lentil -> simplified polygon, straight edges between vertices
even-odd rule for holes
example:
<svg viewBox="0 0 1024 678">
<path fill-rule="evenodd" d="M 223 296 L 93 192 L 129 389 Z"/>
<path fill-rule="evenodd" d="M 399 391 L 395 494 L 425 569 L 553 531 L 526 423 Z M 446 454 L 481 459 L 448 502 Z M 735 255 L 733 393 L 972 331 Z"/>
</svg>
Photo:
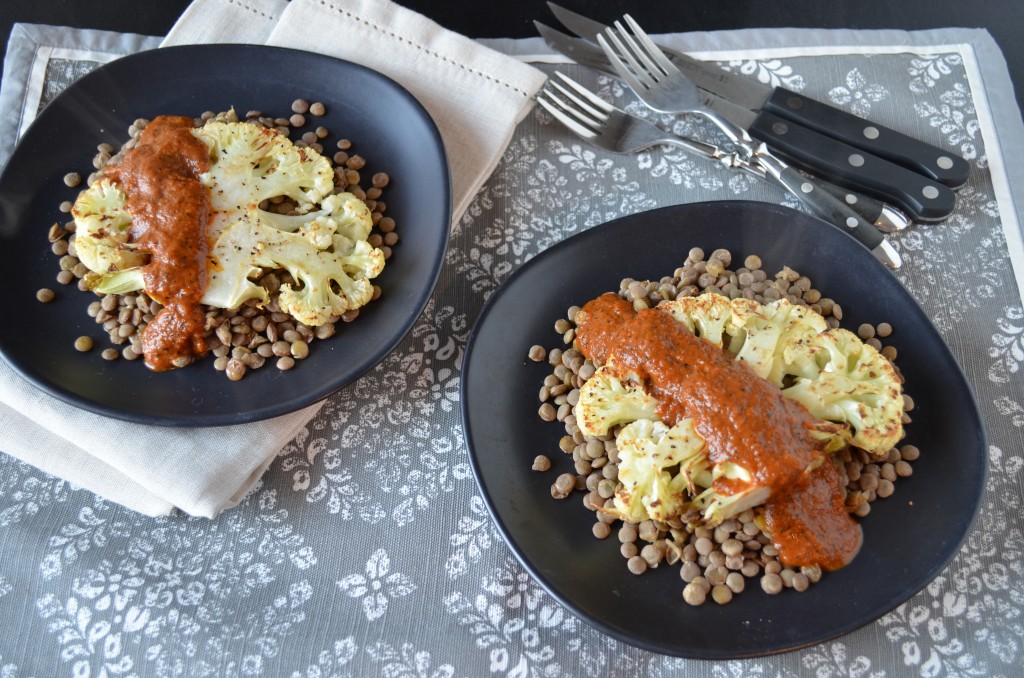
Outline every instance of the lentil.
<svg viewBox="0 0 1024 678">
<path fill-rule="evenodd" d="M 733 593 L 725 584 L 717 584 L 712 589 L 712 598 L 716 603 L 724 605 L 731 601 Z"/>
<path fill-rule="evenodd" d="M 684 588 L 682 596 L 684 601 L 690 605 L 695 606 L 700 606 L 706 601 L 706 590 L 701 586 L 690 581 Z"/>
<path fill-rule="evenodd" d="M 627 560 L 627 567 L 630 573 L 637 575 L 643 574 L 648 568 L 648 564 L 646 560 L 639 556 L 633 556 Z"/>
</svg>

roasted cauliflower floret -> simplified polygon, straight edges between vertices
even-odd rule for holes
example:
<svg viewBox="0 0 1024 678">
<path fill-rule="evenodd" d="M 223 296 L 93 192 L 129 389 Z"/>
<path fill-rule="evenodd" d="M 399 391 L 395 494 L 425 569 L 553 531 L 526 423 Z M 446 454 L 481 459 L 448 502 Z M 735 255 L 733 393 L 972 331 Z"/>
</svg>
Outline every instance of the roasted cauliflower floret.
<svg viewBox="0 0 1024 678">
<path fill-rule="evenodd" d="M 320 202 L 320 209 L 299 215 L 283 215 L 267 212 L 261 212 L 261 217 L 264 223 L 286 232 L 296 232 L 301 230 L 325 232 L 329 230 L 331 235 L 343 236 L 353 240 L 367 240 L 372 228 L 371 212 L 367 205 L 353 194 L 346 192 L 327 196 Z"/>
<path fill-rule="evenodd" d="M 120 187 L 109 179 L 101 178 L 79 194 L 72 208 L 71 213 L 75 223 L 75 247 L 79 258 L 86 267 L 97 273 L 105 273 L 111 270 L 122 270 L 143 264 L 146 260 L 146 254 L 133 248 L 129 242 L 131 218 L 126 206 L 126 198 Z"/>
<path fill-rule="evenodd" d="M 694 297 L 683 297 L 675 300 L 660 302 L 658 309 L 669 313 L 679 322 L 696 335 L 721 348 L 728 339 L 733 313 L 733 308 L 728 298 L 718 294 L 704 294 Z"/>
<path fill-rule="evenodd" d="M 259 204 L 262 200 L 280 196 L 289 197 L 297 203 L 297 212 L 304 213 L 311 209 L 334 189 L 333 172 L 327 159 L 312 150 L 295 146 L 283 135 L 257 124 L 212 122 L 193 130 L 193 134 L 208 146 L 211 164 L 209 170 L 201 176 L 202 182 L 211 189 L 211 206 L 216 211 L 243 212 L 252 204 Z"/>
<path fill-rule="evenodd" d="M 731 301 L 732 313 L 730 351 L 747 364 L 761 377 L 781 387 L 785 376 L 798 374 L 808 376 L 817 372 L 817 365 L 808 359 L 813 352 L 804 348 L 813 344 L 815 337 L 829 328 L 823 317 L 806 307 L 793 304 L 783 299 L 764 305 L 751 300 L 741 298 Z"/>
<path fill-rule="evenodd" d="M 730 300 L 720 295 L 708 294 L 663 302 L 657 306 L 696 334 L 728 350 L 768 381 L 783 389 L 783 394 L 802 403 L 817 418 L 851 426 L 852 432 L 840 428 L 815 432 L 820 437 L 830 439 L 829 449 L 835 449 L 845 440 L 874 454 L 884 454 L 902 438 L 902 381 L 888 360 L 847 330 L 830 330 L 824 318 L 806 307 L 795 305 L 784 299 L 765 305 L 742 298 Z"/>
<path fill-rule="evenodd" d="M 575 409 L 577 424 L 584 435 L 596 437 L 604 436 L 615 426 L 642 419 L 657 420 L 656 408 L 658 403 L 656 399 L 645 392 L 642 386 L 616 370 L 614 365 L 609 364 L 599 368 L 581 387 L 579 399 Z"/>
<path fill-rule="evenodd" d="M 726 520 L 737 516 L 744 511 L 764 504 L 771 497 L 771 488 L 756 483 L 749 470 L 733 462 L 724 462 L 714 466 L 711 475 L 711 481 L 706 488 L 694 498 L 692 505 L 701 510 L 707 525 L 715 526 Z"/>
<path fill-rule="evenodd" d="M 686 510 L 689 496 L 697 486 L 710 481 L 704 441 L 693 428 L 691 420 L 685 419 L 670 428 L 661 422 L 642 419 L 623 426 L 616 435 L 616 445 L 619 453 L 618 478 L 621 484 L 614 496 L 614 508 L 602 508 L 603 511 L 630 522 L 640 522 L 649 518 L 664 521 L 676 518 Z"/>
<path fill-rule="evenodd" d="M 365 305 L 373 295 L 372 279 L 380 273 L 384 265 L 383 253 L 366 242 L 332 234 L 329 247 L 323 247 L 323 234 L 316 230 L 302 230 L 293 234 L 268 225 L 257 208 L 252 207 L 246 218 L 238 220 L 226 228 L 211 251 L 211 275 L 203 302 L 213 306 L 234 308 L 249 299 L 256 299 L 265 304 L 269 298 L 268 291 L 249 279 L 264 269 L 284 268 L 298 284 L 281 286 L 278 302 L 282 309 L 307 325 L 316 326 L 324 324 L 331 317 Z"/>
<path fill-rule="evenodd" d="M 820 370 L 814 377 L 797 379 L 795 384 L 783 390 L 783 394 L 803 404 L 817 418 L 849 423 L 853 430 L 852 443 L 860 448 L 879 455 L 884 454 L 902 439 L 903 432 L 901 416 L 903 411 L 902 381 L 889 361 L 871 346 L 862 342 L 856 335 L 844 329 L 835 329 L 818 335 L 814 345 L 822 350 L 817 353 Z"/>
</svg>

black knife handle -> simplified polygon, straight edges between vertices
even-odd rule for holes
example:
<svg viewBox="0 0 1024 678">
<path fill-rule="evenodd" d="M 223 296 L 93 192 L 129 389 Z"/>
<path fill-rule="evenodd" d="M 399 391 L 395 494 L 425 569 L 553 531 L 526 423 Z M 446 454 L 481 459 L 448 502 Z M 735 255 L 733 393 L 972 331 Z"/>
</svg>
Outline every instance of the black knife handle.
<svg viewBox="0 0 1024 678">
<path fill-rule="evenodd" d="M 779 181 L 788 191 L 794 195 L 818 217 L 854 236 L 857 240 L 873 251 L 885 239 L 875 226 L 844 202 L 827 192 L 819 185 L 809 180 L 792 167 L 786 167 L 779 176 Z"/>
<path fill-rule="evenodd" d="M 845 203 L 860 214 L 868 221 L 872 223 L 877 223 L 881 217 L 884 207 L 883 202 L 869 196 L 844 188 L 817 178 L 816 184 L 841 201 Z"/>
<path fill-rule="evenodd" d="M 964 159 L 956 154 L 880 125 L 781 87 L 777 87 L 763 105 L 762 109 L 837 139 L 862 150 L 884 158 L 920 173 L 951 188 L 958 188 L 967 181 L 970 166 Z"/>
<path fill-rule="evenodd" d="M 750 135 L 764 142 L 772 149 L 804 168 L 838 184 L 901 207 L 917 221 L 933 222 L 942 220 L 949 216 L 955 207 L 956 197 L 950 188 L 917 173 L 763 110 L 750 127 Z"/>
</svg>

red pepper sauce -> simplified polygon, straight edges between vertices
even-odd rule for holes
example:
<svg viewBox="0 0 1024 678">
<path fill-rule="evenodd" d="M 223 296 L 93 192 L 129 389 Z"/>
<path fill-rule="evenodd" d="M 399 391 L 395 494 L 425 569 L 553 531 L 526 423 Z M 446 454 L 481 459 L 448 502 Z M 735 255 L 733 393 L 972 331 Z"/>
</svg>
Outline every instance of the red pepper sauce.
<svg viewBox="0 0 1024 678">
<path fill-rule="evenodd" d="M 616 365 L 639 376 L 647 391 L 659 400 L 658 414 L 668 426 L 688 417 L 707 445 L 712 463 L 733 462 L 750 471 L 755 484 L 769 487 L 772 494 L 765 506 L 765 517 L 782 561 L 789 566 L 819 565 L 832 570 L 847 564 L 857 554 L 862 538 L 860 528 L 844 508 L 838 473 L 810 432 L 816 421 L 802 405 L 783 396 L 776 387 L 755 374 L 747 365 L 708 341 L 698 338 L 668 314 L 651 308 L 635 312 L 631 304 L 614 294 L 606 294 L 587 303 L 578 317 L 577 340 L 584 355 L 600 365 L 613 358 Z M 715 490 L 724 495 L 733 494 L 747 484 L 721 479 L 715 481 Z"/>
<path fill-rule="evenodd" d="M 146 365 L 157 372 L 174 369 L 174 360 L 199 356 L 205 352 L 205 314 L 200 304 L 205 291 L 207 249 L 206 232 L 210 211 L 209 190 L 199 181 L 199 175 L 209 168 L 208 148 L 192 134 L 193 120 L 187 117 L 161 116 L 154 119 L 141 133 L 138 145 L 126 154 L 121 164 L 109 171 L 112 180 L 120 182 L 127 197 L 127 207 L 132 217 L 131 240 L 151 256 L 143 271 L 147 294 L 164 306 L 142 332 L 141 338 Z"/>
</svg>

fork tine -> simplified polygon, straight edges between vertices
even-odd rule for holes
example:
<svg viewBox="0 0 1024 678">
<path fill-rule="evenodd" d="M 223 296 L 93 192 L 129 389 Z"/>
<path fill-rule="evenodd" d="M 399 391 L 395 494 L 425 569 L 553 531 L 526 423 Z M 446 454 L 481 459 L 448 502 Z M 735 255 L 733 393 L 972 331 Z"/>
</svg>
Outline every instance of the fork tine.
<svg viewBox="0 0 1024 678">
<path fill-rule="evenodd" d="M 602 113 L 604 118 L 614 109 L 612 105 L 602 99 L 594 93 L 571 78 L 559 71 L 554 74 L 559 77 L 565 84 L 572 88 L 575 92 L 581 96 L 591 105 Z M 559 87 L 558 83 L 551 82 L 552 85 Z"/>
<path fill-rule="evenodd" d="M 557 120 L 582 138 L 593 140 L 599 135 L 592 127 L 593 121 L 580 120 L 576 116 L 580 114 L 570 107 L 565 106 L 564 102 L 547 90 L 543 90 L 537 97 L 537 102 Z"/>
<path fill-rule="evenodd" d="M 651 88 L 653 83 L 636 62 L 629 53 L 624 55 L 633 63 L 633 69 L 623 61 L 619 54 L 627 51 L 613 31 L 608 30 L 607 35 L 615 44 L 617 50 L 612 48 L 603 34 L 598 34 L 597 39 L 614 69 L 630 88 L 637 92 L 643 91 Z M 647 82 L 640 81 L 642 76 Z"/>
<path fill-rule="evenodd" d="M 628 47 L 630 51 L 642 65 L 643 69 L 650 78 L 655 82 L 660 81 L 665 74 L 653 58 L 646 46 L 639 43 L 625 28 L 620 21 L 616 21 L 614 25 L 619 37 Z M 631 22 L 631 27 L 636 26 L 635 22 Z M 629 18 L 626 14 L 624 18 Z"/>
<path fill-rule="evenodd" d="M 557 90 L 564 98 L 560 98 L 553 92 L 548 89 L 548 97 L 559 105 L 564 111 L 590 126 L 596 129 L 600 127 L 608 117 L 604 114 L 595 110 L 585 101 L 557 83 L 548 83 Z M 571 105 L 575 103 L 575 109 Z"/>
<path fill-rule="evenodd" d="M 667 58 L 662 50 L 653 42 L 649 36 L 637 23 L 629 14 L 625 14 L 623 18 L 629 25 L 634 34 L 644 47 L 646 54 L 656 62 L 666 75 L 678 72 L 678 68 Z"/>
</svg>

